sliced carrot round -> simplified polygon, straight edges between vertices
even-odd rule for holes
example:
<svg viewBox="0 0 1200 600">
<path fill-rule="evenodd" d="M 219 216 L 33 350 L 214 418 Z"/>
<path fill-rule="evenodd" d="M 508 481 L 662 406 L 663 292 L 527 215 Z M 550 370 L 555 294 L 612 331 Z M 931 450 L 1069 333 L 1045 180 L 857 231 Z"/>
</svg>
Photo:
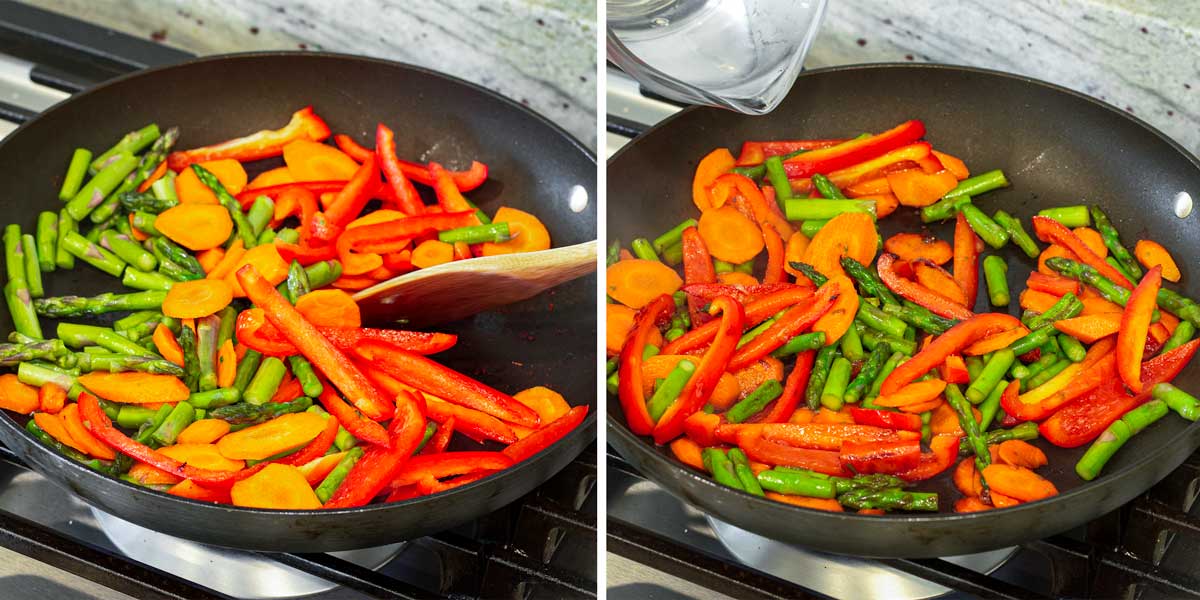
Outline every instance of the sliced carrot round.
<svg viewBox="0 0 1200 600">
<path fill-rule="evenodd" d="M 764 244 L 760 227 L 732 206 L 727 205 L 719 208 L 706 211 L 700 216 L 698 229 L 711 255 L 718 259 L 736 264 L 745 262 L 754 258 L 763 250 Z"/>
<path fill-rule="evenodd" d="M 230 431 L 231 426 L 227 421 L 209 418 L 195 421 L 186 427 L 177 437 L 177 444 L 212 444 Z"/>
<path fill-rule="evenodd" d="M 312 325 L 319 326 L 358 328 L 362 325 L 360 309 L 357 304 L 349 293 L 338 289 L 322 289 L 307 293 L 296 300 L 295 307 Z"/>
<path fill-rule="evenodd" d="M 227 281 L 222 279 L 203 279 L 175 283 L 168 292 L 162 306 L 162 310 L 165 315 L 175 318 L 198 318 L 213 314 L 229 305 L 233 297 L 233 289 Z"/>
<path fill-rule="evenodd" d="M 77 380 L 81 386 L 98 397 L 112 402 L 138 404 L 173 403 L 187 400 L 190 390 L 179 378 L 171 375 L 136 372 L 113 373 L 97 371 L 80 375 Z"/>
<path fill-rule="evenodd" d="M 739 398 L 745 398 L 762 384 L 768 380 L 783 381 L 784 369 L 782 362 L 772 356 L 768 356 L 733 373 L 739 385 Z"/>
<path fill-rule="evenodd" d="M 159 214 L 155 221 L 155 228 L 169 239 L 193 251 L 207 250 L 222 245 L 229 237 L 233 229 L 233 222 L 227 210 L 218 204 L 180 204 Z"/>
<path fill-rule="evenodd" d="M 245 467 L 244 461 L 225 457 L 219 451 L 218 446 L 212 443 L 177 443 L 177 444 L 160 448 L 159 452 L 169 457 L 194 467 L 205 469 L 221 471 L 239 471 Z"/>
<path fill-rule="evenodd" d="M 163 358 L 180 366 L 184 366 L 184 355 L 181 347 L 172 331 L 164 324 L 160 323 L 155 329 L 153 333 L 152 339 L 158 352 Z"/>
<path fill-rule="evenodd" d="M 231 501 L 236 506 L 257 508 L 298 510 L 317 509 L 321 507 L 320 501 L 300 470 L 294 466 L 272 463 L 259 472 L 235 483 L 230 490 Z"/>
<path fill-rule="evenodd" d="M 1151 240 L 1139 240 L 1135 247 L 1134 253 L 1139 263 L 1148 270 L 1156 266 L 1161 266 L 1163 279 L 1173 282 L 1178 282 L 1181 277 L 1181 271 L 1170 253 L 1160 244 Z"/>
<path fill-rule="evenodd" d="M 759 281 L 751 275 L 738 271 L 732 271 L 717 274 L 717 279 L 719 283 L 730 285 L 751 286 L 759 285 Z"/>
<path fill-rule="evenodd" d="M 905 261 L 913 261 L 924 258 L 938 265 L 944 265 L 953 258 L 953 249 L 949 243 L 930 234 L 914 233 L 899 233 L 888 238 L 884 243 L 884 249 Z"/>
<path fill-rule="evenodd" d="M 283 159 L 289 172 L 296 181 L 338 181 L 351 179 L 359 166 L 353 159 L 335 147 L 313 141 L 300 139 L 293 141 L 283 147 Z"/>
<path fill-rule="evenodd" d="M 326 425 L 325 417 L 314 413 L 303 412 L 282 415 L 271 420 L 221 437 L 215 445 L 222 456 L 232 459 L 246 459 L 261 460 L 300 446 L 310 441 L 323 431 Z"/>
<path fill-rule="evenodd" d="M 245 189 L 250 190 L 293 183 L 296 181 L 286 166 L 279 167 L 262 172 L 248 183 Z"/>
<path fill-rule="evenodd" d="M 454 249 L 453 245 L 437 240 L 426 240 L 412 250 L 411 263 L 418 268 L 427 268 L 450 262 L 454 260 Z"/>
<path fill-rule="evenodd" d="M 696 206 L 704 213 L 712 207 L 709 197 L 709 189 L 720 176 L 731 171 L 737 162 L 727 148 L 717 148 L 700 160 L 694 175 L 692 188 L 693 200 Z"/>
<path fill-rule="evenodd" d="M 810 242 L 809 238 L 802 233 L 797 231 L 788 238 L 785 251 L 784 270 L 793 276 L 799 278 L 803 276 L 802 273 L 792 268 L 789 263 L 795 262 L 799 262 L 803 260 L 803 256 Z"/>
<path fill-rule="evenodd" d="M 571 408 L 562 395 L 552 389 L 542 386 L 537 386 L 520 391 L 513 395 L 514 398 L 537 413 L 541 424 L 545 425 L 553 422 L 568 412 Z"/>
<path fill-rule="evenodd" d="M 842 256 L 850 257 L 864 265 L 870 265 L 875 257 L 878 243 L 878 235 L 874 221 L 868 213 L 844 213 L 833 218 L 815 234 L 804 254 L 804 261 L 828 277 L 846 274 L 840 263 Z"/>
<path fill-rule="evenodd" d="M 675 271 L 661 262 L 639 259 L 620 260 L 606 270 L 606 289 L 609 296 L 626 306 L 636 309 L 641 308 L 662 294 L 672 294 L 682 286 L 683 281 Z"/>
<path fill-rule="evenodd" d="M 175 180 L 176 191 L 180 204 L 220 204 L 213 192 L 200 179 L 190 167 L 182 170 Z M 232 159 L 221 159 L 217 160 L 200 162 L 199 165 L 212 173 L 229 193 L 236 196 L 244 189 L 247 183 L 247 174 L 239 161 Z"/>
<path fill-rule="evenodd" d="M 263 244 L 252 248 L 238 255 L 227 273 L 221 277 L 230 287 L 234 297 L 244 297 L 245 294 L 236 276 L 236 271 L 248 264 L 254 266 L 262 277 L 275 286 L 287 279 L 288 265 L 282 258 L 274 244 Z"/>
<path fill-rule="evenodd" d="M 61 443 L 82 453 L 87 453 L 87 449 L 70 435 L 65 426 L 61 417 L 57 415 L 41 412 L 35 412 L 32 417 L 39 428 L 40 428 L 54 439 Z"/>
<path fill-rule="evenodd" d="M 38 389 L 19 381 L 17 375 L 10 373 L 0 375 L 0 408 L 23 414 L 29 414 L 38 409 L 40 405 L 38 394 Z"/>
<path fill-rule="evenodd" d="M 498 243 L 488 242 L 481 245 L 481 255 L 484 256 L 545 250 L 551 248 L 551 237 L 546 227 L 536 216 L 520 210 L 508 207 L 501 207 L 493 218 L 493 223 L 508 223 L 511 238 L 508 242 Z"/>
</svg>

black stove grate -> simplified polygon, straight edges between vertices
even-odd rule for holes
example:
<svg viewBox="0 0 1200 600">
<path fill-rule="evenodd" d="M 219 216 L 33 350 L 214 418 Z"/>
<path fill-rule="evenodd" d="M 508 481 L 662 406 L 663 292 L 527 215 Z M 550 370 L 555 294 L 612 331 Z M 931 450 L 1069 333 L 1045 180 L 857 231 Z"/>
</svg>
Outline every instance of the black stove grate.
<svg viewBox="0 0 1200 600">
<path fill-rule="evenodd" d="M 398 557 L 376 572 L 326 554 L 265 554 L 280 563 L 374 598 L 517 598 L 525 600 L 596 597 L 596 451 L 594 445 L 541 487 L 509 506 L 465 526 L 407 543 Z M 0 53 L 34 64 L 31 80 L 72 94 L 120 75 L 146 68 L 173 64 L 193 57 L 185 52 L 8 0 L 0 0 Z M 151 599 L 203 599 L 228 597 L 5 511 L 0 511 L 0 545 L 132 597 Z M 20 124 L 37 115 L 33 110 L 0 102 L 0 119 Z M 0 458 L 24 467 L 19 458 L 0 446 Z"/>
</svg>

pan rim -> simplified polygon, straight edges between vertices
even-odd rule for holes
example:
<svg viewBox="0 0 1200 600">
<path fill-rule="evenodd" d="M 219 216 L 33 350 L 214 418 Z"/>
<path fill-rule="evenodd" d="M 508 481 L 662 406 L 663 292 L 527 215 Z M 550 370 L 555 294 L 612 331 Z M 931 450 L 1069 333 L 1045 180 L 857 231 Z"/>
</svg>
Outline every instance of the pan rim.
<svg viewBox="0 0 1200 600">
<path fill-rule="evenodd" d="M 1118 472 L 1098 478 L 1051 497 L 1006 508 L 968 513 L 941 512 L 929 514 L 887 515 L 883 517 L 846 512 L 838 513 L 786 504 L 725 487 L 666 456 L 642 436 L 635 435 L 607 409 L 614 399 L 606 394 L 607 431 L 621 440 L 618 450 L 626 446 L 661 467 L 665 466 L 677 475 L 682 474 L 711 494 L 740 493 L 754 505 L 768 511 L 796 511 L 815 519 L 827 519 L 826 524 L 864 523 L 943 524 L 951 525 L 968 521 L 976 523 L 1021 514 L 1037 512 L 1057 501 L 1069 502 L 1077 496 L 1102 488 L 1118 486 L 1128 477 L 1156 461 L 1167 448 L 1195 435 L 1200 429 L 1200 421 L 1191 423 L 1160 445 L 1156 452 L 1145 455 Z M 1200 158 L 1153 126 L 1134 115 L 1098 99 L 1065 87 L 1028 76 L 979 67 L 934 63 L 881 62 L 845 65 L 806 70 L 800 73 L 797 79 L 847 71 L 900 69 L 952 71 L 997 77 L 1063 93 L 1115 114 L 1139 126 L 1167 144 L 1200 172 Z M 644 133 L 623 146 L 606 163 L 610 166 L 643 139 L 664 129 L 675 120 L 697 111 L 722 110 L 717 108 L 694 105 L 681 110 L 656 124 Z M 661 486 L 678 497 L 672 488 Z"/>
<path fill-rule="evenodd" d="M 495 484 L 500 480 L 534 469 L 549 460 L 556 446 L 574 441 L 586 445 L 586 440 L 579 442 L 575 439 L 596 429 L 598 397 L 583 422 L 565 437 L 531 457 L 509 468 L 474 482 L 438 494 L 396 502 L 383 502 L 348 508 L 301 510 L 283 510 L 252 508 L 205 502 L 172 495 L 102 474 L 66 457 L 48 447 L 22 427 L 4 410 L 0 426 L 24 438 L 41 452 L 85 478 L 98 478 L 121 486 L 130 492 L 183 503 L 197 510 L 209 511 L 212 516 L 234 513 L 256 517 L 277 518 L 333 519 L 339 516 L 386 510 L 396 510 L 429 502 L 443 502 Z M 94 94 L 129 81 L 156 75 L 160 72 L 214 62 L 235 62 L 239 60 L 313 58 L 372 64 L 409 71 L 462 86 L 533 119 L 563 138 L 593 164 L 597 164 L 594 152 L 562 127 L 528 107 L 481 85 L 425 67 L 387 59 L 332 52 L 276 50 L 240 52 L 202 56 L 177 63 L 135 71 L 103 82 L 56 103 L 8 134 L 0 144 L 0 151 L 23 131 L 76 101 L 82 102 Z M 41 475 L 41 470 L 31 465 L 26 466 Z M 91 505 L 83 495 L 72 491 Z M 57 479 L 46 477 L 56 483 Z"/>
</svg>

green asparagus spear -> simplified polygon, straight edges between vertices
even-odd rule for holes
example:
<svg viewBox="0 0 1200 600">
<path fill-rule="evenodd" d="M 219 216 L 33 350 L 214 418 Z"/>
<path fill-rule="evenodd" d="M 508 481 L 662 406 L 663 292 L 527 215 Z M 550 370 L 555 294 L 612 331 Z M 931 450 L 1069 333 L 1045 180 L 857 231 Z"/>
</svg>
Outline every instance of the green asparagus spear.
<svg viewBox="0 0 1200 600">
<path fill-rule="evenodd" d="M 77 194 L 66 204 L 66 209 L 73 219 L 80 221 L 86 217 L 108 197 L 137 166 L 139 159 L 132 154 L 122 153 L 118 155 L 85 184 L 81 188 Z"/>
<path fill-rule="evenodd" d="M 173 197 L 171 198 L 163 199 L 150 192 L 127 192 L 120 195 L 120 205 L 128 212 L 135 213 L 139 212 L 150 215 L 156 215 L 165 211 L 178 205 L 178 200 Z"/>
<path fill-rule="evenodd" d="M 288 362 L 295 377 L 300 381 L 303 392 L 306 396 L 313 397 L 319 397 L 323 390 L 323 386 L 317 376 L 313 367 L 306 358 L 300 355 L 293 355 L 288 357 Z"/>
<path fill-rule="evenodd" d="M 180 432 L 193 422 L 195 418 L 195 410 L 188 402 L 184 401 L 178 403 L 159 427 L 155 429 L 151 438 L 161 446 L 166 446 L 174 444 Z"/>
<path fill-rule="evenodd" d="M 68 201 L 77 194 L 87 173 L 92 157 L 92 151 L 82 148 L 76 148 L 73 153 L 59 193 L 59 199 L 64 202 Z"/>
<path fill-rule="evenodd" d="M 262 405 L 268 403 L 282 382 L 287 369 L 281 359 L 274 357 L 266 357 L 262 361 L 257 371 L 243 392 L 243 398 L 246 403 L 253 405 Z"/>
<path fill-rule="evenodd" d="M 216 361 L 217 345 L 217 339 L 220 327 L 220 319 L 213 314 L 196 320 L 196 350 L 198 362 L 199 373 L 197 381 L 198 391 L 202 392 L 217 389 Z"/>
<path fill-rule="evenodd" d="M 851 361 L 858 361 L 863 359 L 866 354 L 864 350 L 862 341 L 857 331 L 858 328 L 851 326 L 843 335 L 840 341 L 840 347 L 844 357 Z"/>
<path fill-rule="evenodd" d="M 743 486 L 734 471 L 732 463 L 724 451 L 716 448 L 706 448 L 703 452 L 706 466 L 708 465 L 715 481 L 720 484 L 725 486 L 744 491 Z"/>
<path fill-rule="evenodd" d="M 1166 415 L 1169 410 L 1167 403 L 1161 400 L 1153 400 L 1133 409 L 1114 422 L 1094 441 L 1075 466 L 1076 473 L 1083 479 L 1089 481 L 1096 477 L 1110 458 L 1132 437 L 1149 425 Z"/>
<path fill-rule="evenodd" d="M 875 217 L 876 209 L 874 201 L 866 200 L 821 200 L 792 198 L 784 202 L 786 218 L 791 221 L 827 220 L 847 212 L 865 213 Z"/>
<path fill-rule="evenodd" d="M 142 128 L 125 134 L 116 144 L 94 159 L 89 166 L 89 172 L 94 173 L 100 171 L 113 162 L 119 154 L 137 154 L 158 139 L 160 135 L 160 130 L 156 124 L 152 123 Z"/>
<path fill-rule="evenodd" d="M 1086 348 L 1075 338 L 1065 334 L 1060 334 L 1057 338 L 1064 355 L 1073 362 L 1082 362 L 1086 355 Z"/>
<path fill-rule="evenodd" d="M 24 264 L 26 285 L 30 291 L 30 295 L 34 298 L 40 298 L 45 294 L 35 239 L 31 234 L 23 234 L 21 238 L 22 255 Z"/>
<path fill-rule="evenodd" d="M 1153 399 L 1164 401 L 1170 409 L 1175 411 L 1182 417 L 1190 421 L 1195 421 L 1200 415 L 1200 400 L 1193 396 L 1168 383 L 1158 383 L 1152 390 Z"/>
<path fill-rule="evenodd" d="M 1087 206 L 1079 205 L 1074 206 L 1067 206 L 1047 208 L 1039 211 L 1038 215 L 1050 218 L 1069 228 L 1086 227 L 1092 224 Z"/>
<path fill-rule="evenodd" d="M 58 234 L 58 217 L 54 212 L 42 211 L 38 217 L 36 231 L 36 240 L 38 263 L 41 272 L 52 272 L 56 269 L 55 257 Z"/>
<path fill-rule="evenodd" d="M 23 362 L 37 360 L 54 361 L 70 353 L 61 340 L 52 339 L 49 340 L 10 344 L 0 344 L 0 366 L 9 367 L 14 367 Z"/>
<path fill-rule="evenodd" d="M 754 495 L 763 496 L 764 492 L 757 479 L 750 465 L 748 458 L 741 449 L 736 447 L 729 450 L 728 455 L 734 470 L 734 472 L 745 491 Z"/>
<path fill-rule="evenodd" d="M 146 291 L 151 291 L 155 290 L 164 291 L 169 291 L 177 281 L 160 272 L 150 272 L 142 271 L 133 267 L 125 268 L 122 278 L 122 284 L 128 288 Z"/>
<path fill-rule="evenodd" d="M 631 249 L 635 257 L 643 260 L 658 261 L 660 260 L 657 254 L 654 250 L 650 241 L 644 238 L 635 238 L 631 244 Z"/>
<path fill-rule="evenodd" d="M 883 304 L 900 304 L 899 299 L 886 287 L 873 270 L 868 268 L 849 256 L 844 256 L 840 259 L 840 263 L 848 275 L 856 281 L 865 294 L 877 297 Z"/>
<path fill-rule="evenodd" d="M 776 358 L 785 358 L 807 350 L 816 350 L 825 346 L 825 332 L 811 332 L 798 335 L 792 338 L 782 346 L 772 352 L 772 356 Z"/>
<path fill-rule="evenodd" d="M 163 256 L 178 264 L 184 268 L 189 272 L 201 278 L 205 275 L 203 268 L 198 261 L 192 254 L 182 247 L 164 237 L 160 236 L 155 238 L 150 242 L 157 256 Z"/>
<path fill-rule="evenodd" d="M 967 399 L 971 402 L 977 404 L 983 402 L 992 392 L 1006 374 L 1017 357 L 1011 349 L 1002 349 L 995 352 L 984 366 L 978 377 L 971 382 L 965 393 Z"/>
<path fill-rule="evenodd" d="M 197 163 L 190 166 L 201 181 L 213 191 L 222 206 L 226 208 L 235 224 L 237 235 L 243 242 L 244 247 L 248 249 L 257 245 L 257 236 L 242 210 L 240 203 L 232 196 L 212 173 Z"/>
<path fill-rule="evenodd" d="M 897 305 L 886 304 L 881 308 L 885 314 L 896 317 L 914 327 L 921 330 L 938 336 L 951 328 L 957 321 L 936 315 L 923 307 L 905 302 L 907 303 Z"/>
<path fill-rule="evenodd" d="M 983 267 L 990 303 L 995 306 L 1007 306 L 1010 301 L 1009 287 L 1007 281 L 1007 263 L 998 255 L 988 255 L 983 262 Z"/>
<path fill-rule="evenodd" d="M 834 498 L 836 490 L 835 483 L 832 479 L 815 477 L 802 473 L 784 471 L 779 469 L 761 471 L 756 478 L 762 489 L 782 494 L 795 495 L 818 498 Z"/>
<path fill-rule="evenodd" d="M 210 410 L 207 417 L 224 420 L 234 425 L 251 425 L 267 421 L 284 414 L 302 412 L 312 406 L 312 399 L 304 396 L 288 402 L 276 403 L 268 402 L 262 405 L 254 405 L 247 402 L 241 402 Z"/>
<path fill-rule="evenodd" d="M 69 252 L 64 243 L 66 237 L 72 233 L 78 233 L 76 221 L 64 209 L 59 212 L 57 238 L 55 245 L 54 259 L 57 266 L 64 269 L 73 269 L 75 262 L 74 255 Z"/>
<path fill-rule="evenodd" d="M 794 269 L 800 272 L 816 286 L 822 286 L 827 282 L 828 278 L 823 275 L 812 266 L 806 263 L 800 262 L 790 262 L 789 265 Z"/>
<path fill-rule="evenodd" d="M 822 389 L 820 402 L 823 407 L 835 411 L 840 410 L 844 402 L 843 397 L 845 389 L 849 382 L 852 366 L 849 360 L 840 356 L 834 359 Z"/>
<path fill-rule="evenodd" d="M 17 368 L 17 377 L 20 382 L 36 387 L 40 387 L 48 383 L 52 383 L 64 389 L 70 390 L 76 383 L 76 375 L 65 370 L 48 364 L 36 362 L 21 362 Z"/>
<path fill-rule="evenodd" d="M 1119 234 L 1104 211 L 1097 205 L 1092 205 L 1089 210 L 1096 227 L 1112 256 L 1123 266 L 1124 271 L 1133 276 L 1132 280 L 1136 281 L 1141 279 L 1143 272 L 1140 266 L 1128 249 L 1122 245 Z"/>
<path fill-rule="evenodd" d="M 772 379 L 767 379 L 742 400 L 731 407 L 725 414 L 726 420 L 731 423 L 740 423 L 759 413 L 772 401 L 779 397 L 784 389 L 778 380 Z"/>
<path fill-rule="evenodd" d="M 822 404 L 822 395 L 837 349 L 837 345 L 830 345 L 822 348 L 817 352 L 805 393 L 806 403 L 811 410 L 817 410 Z"/>
<path fill-rule="evenodd" d="M 945 391 L 945 398 L 958 415 L 960 426 L 966 434 L 969 444 L 976 456 L 976 466 L 981 471 L 991 463 L 990 454 L 987 445 L 987 440 L 981 433 L 978 423 L 975 418 L 970 405 L 962 393 L 957 384 L 947 384 Z"/>
<path fill-rule="evenodd" d="M 847 386 L 843 398 L 846 403 L 856 403 L 866 395 L 870 386 L 892 353 L 890 345 L 886 344 L 879 344 L 871 352 L 855 377 Z"/>
<path fill-rule="evenodd" d="M 938 494 L 930 492 L 911 492 L 896 488 L 877 491 L 857 490 L 849 492 L 838 497 L 838 501 L 845 507 L 857 510 L 871 509 L 935 512 L 938 510 Z"/>
<path fill-rule="evenodd" d="M 231 387 L 219 388 L 202 392 L 191 393 L 187 402 L 197 409 L 211 410 L 236 403 L 241 400 L 241 393 L 237 388 Z"/>
<path fill-rule="evenodd" d="M 689 218 L 673 228 L 653 240 L 652 245 L 655 251 L 661 253 L 667 248 L 681 243 L 683 231 L 690 227 L 698 226 L 697 220 Z"/>
<path fill-rule="evenodd" d="M 270 198 L 266 196 L 258 196 L 250 208 L 246 215 L 247 220 L 256 238 L 264 231 L 274 215 L 274 201 Z"/>
<path fill-rule="evenodd" d="M 165 291 L 152 290 L 125 294 L 103 293 L 93 297 L 67 296 L 44 298 L 34 301 L 34 307 L 40 315 L 54 318 L 92 316 L 110 312 L 155 309 L 160 308 L 166 295 Z"/>
<path fill-rule="evenodd" d="M 993 216 L 993 220 L 1006 230 L 1009 236 L 1009 239 L 1023 251 L 1029 258 L 1038 258 L 1040 251 L 1036 243 L 1028 234 L 1024 229 L 1019 219 L 1012 216 L 1002 210 L 997 210 Z"/>
<path fill-rule="evenodd" d="M 1007 243 L 1009 238 L 1007 230 L 987 216 L 984 212 L 973 204 L 969 196 L 962 196 L 956 203 L 956 207 L 964 216 L 972 230 L 986 243 L 994 249 L 999 249 Z"/>
<path fill-rule="evenodd" d="M 438 239 L 443 242 L 451 244 L 461 242 L 471 244 L 490 242 L 495 243 L 505 243 L 513 238 L 507 223 L 501 222 L 460 228 L 439 232 Z"/>
<path fill-rule="evenodd" d="M 20 279 L 10 279 L 4 286 L 5 299 L 8 305 L 14 328 L 16 331 L 33 338 L 42 339 L 43 335 L 37 313 L 35 311 L 29 290 L 24 280 Z"/>
<path fill-rule="evenodd" d="M 234 387 L 243 393 L 258 369 L 264 356 L 256 350 L 248 349 L 238 364 L 235 376 Z"/>
<path fill-rule="evenodd" d="M 679 361 L 675 367 L 655 390 L 648 403 L 648 410 L 652 419 L 657 422 L 670 406 L 677 399 L 694 372 L 697 365 L 692 361 L 684 359 Z"/>
<path fill-rule="evenodd" d="M 351 447 L 334 468 L 316 488 L 315 492 L 319 500 L 323 503 L 328 501 L 340 486 L 357 462 L 363 456 L 364 450 L 360 447 Z"/>
<path fill-rule="evenodd" d="M 89 264 L 115 277 L 120 276 L 126 263 L 110 251 L 91 241 L 75 232 L 68 232 L 63 241 L 63 246 L 67 252 Z"/>
<path fill-rule="evenodd" d="M 1174 349 L 1190 341 L 1194 336 L 1197 328 L 1189 321 L 1180 321 L 1175 330 L 1170 337 L 1164 344 L 1161 350 L 1164 353 Z"/>
</svg>

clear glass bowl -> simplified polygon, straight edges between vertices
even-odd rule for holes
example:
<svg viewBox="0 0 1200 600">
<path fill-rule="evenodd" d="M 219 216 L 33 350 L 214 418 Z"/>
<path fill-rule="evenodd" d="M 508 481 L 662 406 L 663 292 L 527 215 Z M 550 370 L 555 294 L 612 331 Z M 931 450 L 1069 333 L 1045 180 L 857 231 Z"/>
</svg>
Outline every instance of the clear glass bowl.
<svg viewBox="0 0 1200 600">
<path fill-rule="evenodd" d="M 749 114 L 762 114 L 771 111 L 786 95 L 802 67 L 804 57 L 817 32 L 828 0 L 606 0 L 607 8 L 607 57 L 652 92 L 687 103 L 718 106 Z"/>
</svg>

